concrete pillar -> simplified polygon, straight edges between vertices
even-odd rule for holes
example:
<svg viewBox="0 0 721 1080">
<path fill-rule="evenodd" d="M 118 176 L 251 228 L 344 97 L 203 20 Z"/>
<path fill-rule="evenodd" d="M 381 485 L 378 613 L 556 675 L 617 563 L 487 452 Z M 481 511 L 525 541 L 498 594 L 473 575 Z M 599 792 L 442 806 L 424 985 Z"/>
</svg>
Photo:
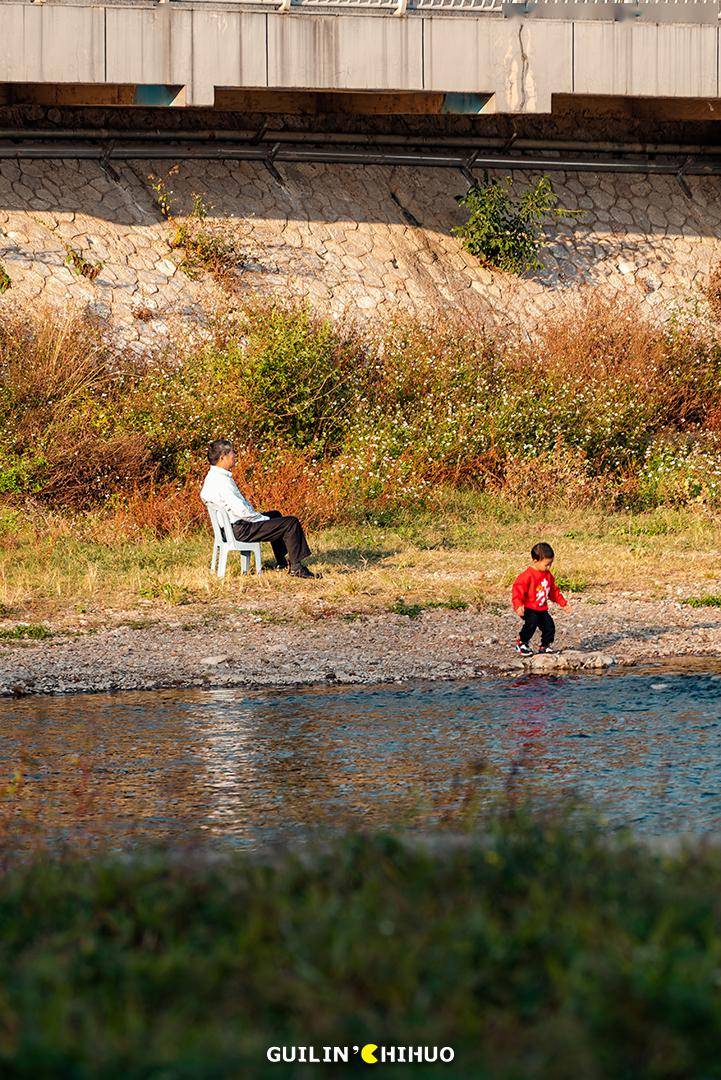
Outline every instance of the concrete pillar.
<svg viewBox="0 0 721 1080">
<path fill-rule="evenodd" d="M 434 16 L 425 20 L 425 83 L 428 90 L 495 94 L 492 109 L 499 112 L 550 112 L 552 93 L 570 93 L 573 88 L 573 24 L 569 21 L 476 18 L 467 24 L 466 19 Z"/>
</svg>

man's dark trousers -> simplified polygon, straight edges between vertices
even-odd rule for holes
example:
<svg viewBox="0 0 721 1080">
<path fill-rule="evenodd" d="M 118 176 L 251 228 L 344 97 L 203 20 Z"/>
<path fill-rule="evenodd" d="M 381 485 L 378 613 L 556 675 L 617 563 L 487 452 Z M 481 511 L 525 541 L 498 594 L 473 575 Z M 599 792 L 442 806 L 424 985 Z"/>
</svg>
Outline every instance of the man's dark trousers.
<svg viewBox="0 0 721 1080">
<path fill-rule="evenodd" d="M 311 554 L 303 529 L 298 518 L 294 516 L 285 516 L 276 510 L 262 511 L 270 520 L 265 521 L 248 521 L 242 520 L 234 522 L 232 527 L 235 538 L 240 542 L 251 543 L 266 541 L 271 543 L 276 561 L 281 565 L 289 562 L 292 569 L 300 568 L 303 559 Z"/>
<path fill-rule="evenodd" d="M 538 611 L 525 607 L 523 625 L 520 631 L 519 638 L 522 643 L 528 644 L 538 627 L 541 631 L 541 647 L 548 647 L 553 643 L 555 636 L 555 622 L 548 611 Z"/>
</svg>

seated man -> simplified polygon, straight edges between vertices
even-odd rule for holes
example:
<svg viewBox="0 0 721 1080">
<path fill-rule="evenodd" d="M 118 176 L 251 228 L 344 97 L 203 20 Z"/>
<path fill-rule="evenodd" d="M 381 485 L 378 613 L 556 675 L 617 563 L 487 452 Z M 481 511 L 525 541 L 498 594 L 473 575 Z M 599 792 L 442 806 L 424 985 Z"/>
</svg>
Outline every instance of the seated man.
<svg viewBox="0 0 721 1080">
<path fill-rule="evenodd" d="M 321 576 L 313 573 L 303 565 L 302 560 L 311 554 L 303 529 L 297 517 L 281 515 L 279 511 L 269 511 L 264 514 L 256 512 L 240 492 L 232 476 L 232 472 L 237 460 L 232 444 L 226 440 L 217 440 L 210 443 L 208 449 L 209 470 L 204 481 L 200 494 L 202 501 L 222 507 L 228 513 L 235 538 L 241 542 L 270 541 L 278 567 L 284 570 L 290 564 L 290 576 L 306 578 L 316 578 Z"/>
</svg>

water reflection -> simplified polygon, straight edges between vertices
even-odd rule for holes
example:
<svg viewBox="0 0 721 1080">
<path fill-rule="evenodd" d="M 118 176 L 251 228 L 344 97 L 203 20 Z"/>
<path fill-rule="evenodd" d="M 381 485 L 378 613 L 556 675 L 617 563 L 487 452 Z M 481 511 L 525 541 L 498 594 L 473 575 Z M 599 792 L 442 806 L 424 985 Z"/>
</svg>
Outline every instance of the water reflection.
<svg viewBox="0 0 721 1080">
<path fill-rule="evenodd" d="M 316 827 L 377 826 L 454 827 L 502 790 L 543 801 L 573 790 L 604 805 L 612 821 L 649 832 L 717 830 L 721 818 L 721 680 L 717 673 L 688 670 L 680 674 L 622 673 L 604 677 L 531 678 L 387 687 L 272 691 L 182 691 L 18 700 L 0 703 L 0 831 L 21 847 L 38 840 L 124 845 L 138 839 L 164 840 L 225 838 L 247 846 L 296 839 Z"/>
</svg>

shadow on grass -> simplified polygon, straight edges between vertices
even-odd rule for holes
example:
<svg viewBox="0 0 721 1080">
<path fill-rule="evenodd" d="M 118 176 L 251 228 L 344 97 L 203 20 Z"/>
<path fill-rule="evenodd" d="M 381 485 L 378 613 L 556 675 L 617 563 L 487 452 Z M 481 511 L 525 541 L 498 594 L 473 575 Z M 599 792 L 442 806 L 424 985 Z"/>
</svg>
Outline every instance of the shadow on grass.
<svg viewBox="0 0 721 1080">
<path fill-rule="evenodd" d="M 349 548 L 341 549 L 333 549 L 317 553 L 316 558 L 320 561 L 341 568 L 345 568 L 353 570 L 362 570 L 370 565 L 375 566 L 384 560 L 397 554 L 401 550 L 400 546 L 393 549 L 382 549 L 366 550 Z"/>
</svg>

